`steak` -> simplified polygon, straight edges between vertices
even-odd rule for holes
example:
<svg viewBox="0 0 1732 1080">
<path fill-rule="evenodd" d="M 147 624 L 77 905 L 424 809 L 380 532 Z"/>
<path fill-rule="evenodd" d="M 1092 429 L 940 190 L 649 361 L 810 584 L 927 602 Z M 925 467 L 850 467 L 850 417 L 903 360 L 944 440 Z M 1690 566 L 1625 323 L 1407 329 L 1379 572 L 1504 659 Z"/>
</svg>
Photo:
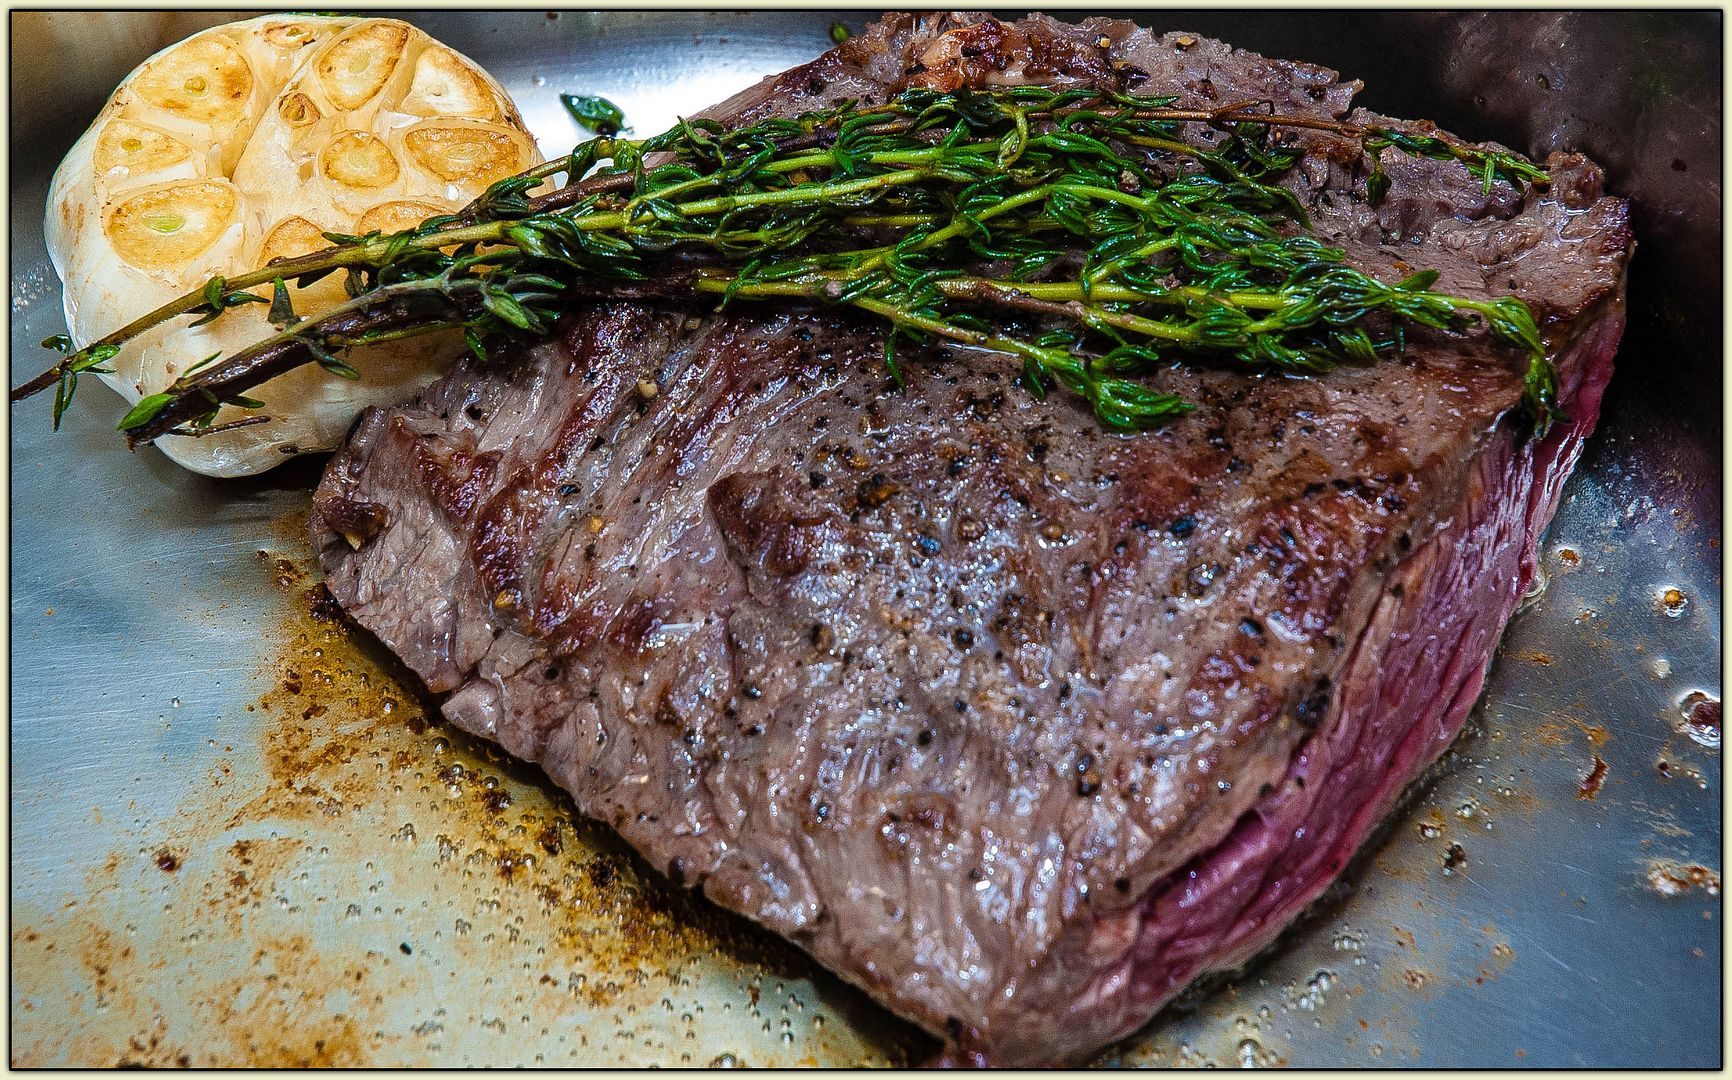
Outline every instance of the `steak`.
<svg viewBox="0 0 1732 1080">
<path fill-rule="evenodd" d="M 1455 738 L 1481 689 L 1496 642 L 1534 575 L 1536 545 L 1595 418 L 1623 324 L 1622 281 L 1630 244 L 1625 203 L 1603 195 L 1601 170 L 1578 154 L 1552 155 L 1549 188 L 1484 187 L 1461 165 L 1381 151 L 1390 190 L 1375 208 L 1362 195 L 1371 165 L 1355 143 L 1305 130 L 1288 184 L 1352 265 L 1387 281 L 1435 268 L 1440 290 L 1471 297 L 1519 296 L 1532 307 L 1558 369 L 1562 420 L 1541 439 L 1524 437 L 1522 355 L 1481 335 L 1412 330 L 1402 358 L 1308 378 L 1177 364 L 1148 381 L 1199 406 L 1158 431 L 1115 434 L 1073 398 L 1035 399 L 1014 381 L 1017 365 L 977 351 L 904 347 L 904 389 L 886 378 L 879 326 L 837 309 L 736 305 L 725 313 L 647 302 L 574 302 L 556 340 L 485 365 L 467 361 L 409 405 L 366 413 L 315 495 L 314 540 L 333 596 L 444 698 L 446 718 L 533 762 L 671 878 L 787 936 L 890 1008 L 944 1038 L 954 1063 L 1073 1062 L 1136 1029 L 1197 976 L 1244 964 L 1324 890 L 1405 789 Z M 1256 98 L 1287 112 L 1434 132 L 1352 108 L 1358 86 L 1321 67 L 1260 57 L 1208 39 L 1096 18 L 1080 24 L 934 13 L 889 16 L 855 39 L 709 112 L 740 123 L 923 86 L 1102 85 L 1199 107 Z"/>
</svg>

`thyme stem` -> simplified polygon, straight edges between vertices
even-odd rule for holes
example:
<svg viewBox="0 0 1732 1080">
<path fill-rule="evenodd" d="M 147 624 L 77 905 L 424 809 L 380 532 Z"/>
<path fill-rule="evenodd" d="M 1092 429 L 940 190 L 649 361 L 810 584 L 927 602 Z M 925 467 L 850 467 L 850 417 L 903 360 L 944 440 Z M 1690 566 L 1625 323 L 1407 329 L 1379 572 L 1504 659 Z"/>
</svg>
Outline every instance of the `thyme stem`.
<svg viewBox="0 0 1732 1080">
<path fill-rule="evenodd" d="M 895 344 L 943 339 L 1020 359 L 1029 390 L 1043 395 L 1051 382 L 1086 399 L 1107 426 L 1130 430 L 1159 423 L 1189 407 L 1134 378 L 1177 360 L 1227 359 L 1243 365 L 1319 373 L 1340 362 L 1370 363 L 1401 348 L 1401 322 L 1461 333 L 1476 327 L 1529 354 L 1528 405 L 1539 431 L 1550 421 L 1554 382 L 1532 314 L 1518 301 L 1432 293 L 1433 273 L 1388 285 L 1346 266 L 1344 253 L 1310 236 L 1304 208 L 1276 179 L 1298 161 L 1298 152 L 1268 139 L 1270 128 L 1291 127 L 1359 141 L 1374 165 L 1366 196 L 1378 196 L 1382 149 L 1458 162 L 1490 182 L 1545 183 L 1545 173 L 1512 155 L 1324 117 L 1277 115 L 1269 102 L 1240 101 L 1205 110 L 1171 108 L 1172 99 L 1020 86 L 990 91 L 910 91 L 879 107 L 844 106 L 730 130 L 712 121 L 686 121 L 652 138 L 601 137 L 492 188 L 464 209 L 394 236 L 331 237 L 334 247 L 207 284 L 79 350 L 13 392 L 14 401 L 58 383 L 57 418 L 78 379 L 138 334 L 177 316 L 219 317 L 231 307 L 264 300 L 249 290 L 346 271 L 353 299 L 209 366 L 200 365 L 134 408 L 122 425 L 131 443 L 210 429 L 222 405 L 254 406 L 242 391 L 299 364 L 317 362 L 338 376 L 358 374 L 335 354 L 353 346 L 462 326 L 470 336 L 546 334 L 570 296 L 720 296 L 722 304 L 760 300 L 848 305 L 889 323 L 885 359 L 899 382 Z M 981 318 L 996 310 L 1036 317 L 1050 328 L 1031 340 Z M 1208 124 L 1226 133 L 1206 147 L 1186 139 L 1185 124 Z"/>
</svg>

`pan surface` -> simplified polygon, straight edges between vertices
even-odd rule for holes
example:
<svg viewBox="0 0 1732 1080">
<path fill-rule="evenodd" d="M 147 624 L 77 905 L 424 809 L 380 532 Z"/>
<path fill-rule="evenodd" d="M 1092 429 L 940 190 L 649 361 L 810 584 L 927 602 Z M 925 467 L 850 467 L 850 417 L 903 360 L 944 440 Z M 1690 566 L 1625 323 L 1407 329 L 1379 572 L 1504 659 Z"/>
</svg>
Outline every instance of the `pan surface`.
<svg viewBox="0 0 1732 1080">
<path fill-rule="evenodd" d="M 304 518 L 319 462 L 300 462 L 258 479 L 220 483 L 183 472 L 152 451 L 126 455 L 113 432 L 121 402 L 92 384 L 55 435 L 41 399 L 13 407 L 11 437 L 12 1062 L 16 1065 L 844 1065 L 918 1062 L 934 1045 L 768 933 L 668 887 L 543 778 L 445 727 L 383 652 L 319 610 Z M 1325 903 L 1246 972 L 1195 991 L 1102 1062 L 1132 1065 L 1715 1066 L 1721 1058 L 1719 199 L 1719 51 L 1666 53 L 1675 26 L 1634 15 L 1261 13 L 1255 21 L 1220 11 L 1135 14 L 1144 24 L 1189 29 L 1368 78 L 1366 103 L 1535 151 L 1578 140 L 1612 169 L 1611 189 L 1638 197 L 1633 317 L 1606 414 L 1542 550 L 1548 587 L 1512 624 L 1470 731 Z M 580 137 L 558 101 L 561 91 L 604 94 L 644 133 L 824 50 L 834 18 L 859 29 L 864 13 L 518 12 L 406 15 L 498 76 L 550 156 Z M 65 328 L 39 228 L 50 170 L 128 69 L 153 50 L 224 15 L 13 13 L 12 382 L 44 365 L 36 342 Z M 1550 42 L 1544 82 L 1493 46 L 1538 37 Z M 1680 294 L 1667 248 L 1693 251 L 1713 289 Z M 1646 100 L 1595 89 L 1615 75 L 1663 103 L 1633 120 L 1606 112 Z M 1420 38 L 1434 44 L 1409 80 L 1389 60 Z M 1659 176 L 1618 135 L 1668 149 Z"/>
</svg>

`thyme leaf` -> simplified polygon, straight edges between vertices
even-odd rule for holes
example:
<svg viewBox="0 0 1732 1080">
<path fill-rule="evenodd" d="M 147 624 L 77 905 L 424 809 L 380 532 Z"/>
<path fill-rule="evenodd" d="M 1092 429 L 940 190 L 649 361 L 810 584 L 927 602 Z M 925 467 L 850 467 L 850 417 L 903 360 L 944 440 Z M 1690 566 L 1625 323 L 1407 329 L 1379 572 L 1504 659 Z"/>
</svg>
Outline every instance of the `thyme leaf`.
<svg viewBox="0 0 1732 1080">
<path fill-rule="evenodd" d="M 153 419 L 169 404 L 174 400 L 175 395 L 164 392 L 148 395 L 142 398 L 125 414 L 118 424 L 118 430 L 128 431 L 141 427 Z"/>
<path fill-rule="evenodd" d="M 599 96 L 568 94 L 561 94 L 560 99 L 569 115 L 583 128 L 603 136 L 611 136 L 620 131 L 624 123 L 624 111 L 607 99 Z"/>
<path fill-rule="evenodd" d="M 268 314 L 268 321 L 279 330 L 298 322 L 299 318 L 295 312 L 287 287 L 282 278 L 277 278 L 274 283 L 273 296 Z"/>
</svg>

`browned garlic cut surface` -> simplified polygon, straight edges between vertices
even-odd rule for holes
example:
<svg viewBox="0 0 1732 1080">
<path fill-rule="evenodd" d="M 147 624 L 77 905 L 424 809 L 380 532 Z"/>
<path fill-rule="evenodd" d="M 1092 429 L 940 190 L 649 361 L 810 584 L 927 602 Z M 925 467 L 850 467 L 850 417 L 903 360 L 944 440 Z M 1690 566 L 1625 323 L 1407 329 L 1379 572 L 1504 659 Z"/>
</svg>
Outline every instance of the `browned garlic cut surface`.
<svg viewBox="0 0 1732 1080">
<path fill-rule="evenodd" d="M 128 76 L 58 169 L 51 188 L 45 229 L 50 255 L 65 285 L 65 305 L 70 336 L 82 346 L 222 274 L 229 275 L 328 246 L 323 233 L 395 232 L 462 207 L 495 181 L 542 160 L 513 103 L 494 79 L 469 60 L 405 22 L 343 17 L 269 16 L 209 29 L 156 54 Z M 438 375 L 463 345 L 450 333 L 354 349 L 350 362 L 364 374 L 359 383 L 335 378 L 315 367 L 289 372 L 251 391 L 269 422 L 198 438 L 167 436 L 156 444 L 171 458 L 196 472 L 225 476 L 255 474 L 298 454 L 333 448 L 362 407 L 402 400 Z M 102 379 L 131 402 L 158 391 L 213 353 L 228 355 L 272 332 L 263 305 L 245 305 L 200 328 L 177 319 L 129 343 Z M 304 287 L 288 286 L 297 314 L 309 316 L 345 300 L 341 274 Z M 228 407 L 218 423 L 252 414 Z"/>
</svg>

